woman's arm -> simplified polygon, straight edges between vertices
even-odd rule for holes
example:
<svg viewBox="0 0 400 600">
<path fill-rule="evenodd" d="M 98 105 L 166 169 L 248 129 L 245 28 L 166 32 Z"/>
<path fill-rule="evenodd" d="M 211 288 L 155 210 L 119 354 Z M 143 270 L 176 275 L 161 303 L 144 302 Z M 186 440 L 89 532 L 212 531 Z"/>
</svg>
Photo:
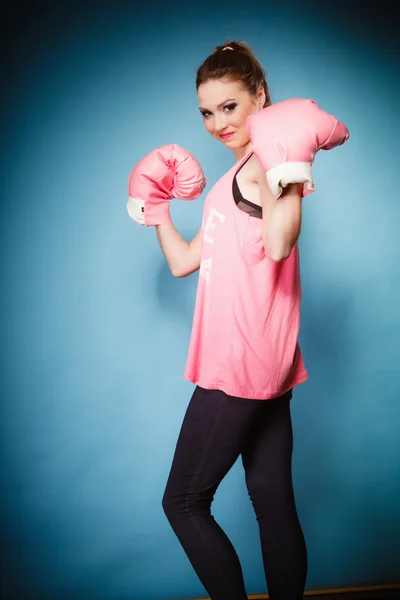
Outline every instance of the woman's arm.
<svg viewBox="0 0 400 600">
<path fill-rule="evenodd" d="M 290 255 L 292 248 L 296 243 L 300 234 L 302 215 L 302 200 L 303 184 L 299 183 L 289 184 L 283 191 L 279 199 L 275 198 L 268 184 L 265 174 L 261 174 L 257 179 L 259 186 L 261 203 L 263 211 L 263 238 L 266 255 L 271 259 L 275 261 L 279 261 L 287 259 Z"/>
<path fill-rule="evenodd" d="M 282 260 L 288 257 L 300 234 L 301 220 L 301 202 L 303 193 L 296 181 L 302 181 L 307 184 L 309 192 L 314 190 L 311 168 L 316 154 L 320 149 L 329 150 L 344 143 L 350 136 L 348 129 L 332 115 L 320 109 L 313 99 L 291 98 L 271 105 L 249 115 L 246 124 L 253 151 L 257 157 L 264 173 L 268 173 L 268 183 L 261 177 L 259 182 L 263 208 L 265 212 L 264 231 L 264 243 L 267 254 L 275 260 Z M 283 188 L 285 192 L 279 198 L 282 187 L 281 183 L 290 183 L 289 189 Z M 277 202 L 273 197 L 279 197 Z"/>
<path fill-rule="evenodd" d="M 184 240 L 173 224 L 167 223 L 156 226 L 158 240 L 167 262 L 173 276 L 179 278 L 187 276 L 199 269 L 201 259 L 202 237 L 202 229 L 201 227 L 193 240 L 189 243 Z"/>
</svg>

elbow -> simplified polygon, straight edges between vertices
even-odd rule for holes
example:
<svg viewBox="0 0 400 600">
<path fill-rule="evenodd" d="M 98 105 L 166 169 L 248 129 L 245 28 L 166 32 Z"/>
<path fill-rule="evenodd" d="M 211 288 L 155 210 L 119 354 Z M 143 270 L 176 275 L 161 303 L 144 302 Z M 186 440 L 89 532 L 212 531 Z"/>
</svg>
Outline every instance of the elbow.
<svg viewBox="0 0 400 600">
<path fill-rule="evenodd" d="M 182 278 L 186 276 L 186 273 L 181 270 L 171 268 L 171 272 L 174 278 Z"/>
<path fill-rule="evenodd" d="M 174 278 L 183 278 L 189 276 L 200 268 L 200 263 L 195 263 L 197 264 L 189 264 L 179 267 L 171 268 L 171 272 Z"/>
<path fill-rule="evenodd" d="M 281 262 L 287 259 L 290 255 L 291 254 L 285 254 L 283 255 L 276 255 L 268 256 L 268 258 L 274 262 Z"/>
<path fill-rule="evenodd" d="M 285 240 L 281 240 L 276 244 L 268 244 L 264 241 L 264 248 L 266 256 L 271 260 L 275 262 L 281 262 L 289 258 L 291 254 L 293 248 L 296 244 L 298 240 L 298 235 L 294 238 L 288 238 Z"/>
<path fill-rule="evenodd" d="M 271 249 L 265 248 L 265 253 L 267 257 L 271 260 L 275 262 L 280 262 L 285 260 L 289 257 L 291 253 L 292 247 L 288 248 L 284 248 L 277 250 L 271 251 Z"/>
<path fill-rule="evenodd" d="M 192 273 L 197 269 L 195 268 L 191 268 L 187 266 L 187 267 L 176 268 L 171 268 L 171 272 L 174 278 L 182 278 L 186 277 Z"/>
</svg>

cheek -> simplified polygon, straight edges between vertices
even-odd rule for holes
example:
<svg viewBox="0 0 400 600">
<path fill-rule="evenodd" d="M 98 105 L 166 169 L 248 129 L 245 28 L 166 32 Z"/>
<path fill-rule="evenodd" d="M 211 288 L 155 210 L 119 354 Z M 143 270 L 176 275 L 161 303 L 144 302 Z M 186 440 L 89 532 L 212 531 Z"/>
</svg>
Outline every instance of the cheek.
<svg viewBox="0 0 400 600">
<path fill-rule="evenodd" d="M 246 120 L 248 116 L 249 112 L 243 109 L 238 109 L 232 113 L 231 124 L 235 126 L 236 128 L 241 129 L 245 129 Z"/>
<path fill-rule="evenodd" d="M 204 121 L 204 125 L 207 131 L 207 132 L 212 133 L 214 129 L 213 124 L 211 119 L 205 119 Z"/>
</svg>

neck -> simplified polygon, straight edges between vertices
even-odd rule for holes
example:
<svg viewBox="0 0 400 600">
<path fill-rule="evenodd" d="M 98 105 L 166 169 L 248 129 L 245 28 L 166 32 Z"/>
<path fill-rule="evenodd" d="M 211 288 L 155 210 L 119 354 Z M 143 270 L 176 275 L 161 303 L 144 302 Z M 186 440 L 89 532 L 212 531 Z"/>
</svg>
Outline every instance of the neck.
<svg viewBox="0 0 400 600">
<path fill-rule="evenodd" d="M 241 147 L 234 150 L 233 151 L 235 158 L 236 162 L 237 162 L 243 158 L 246 154 L 250 152 L 252 147 L 250 139 L 249 142 L 245 145 Z"/>
</svg>

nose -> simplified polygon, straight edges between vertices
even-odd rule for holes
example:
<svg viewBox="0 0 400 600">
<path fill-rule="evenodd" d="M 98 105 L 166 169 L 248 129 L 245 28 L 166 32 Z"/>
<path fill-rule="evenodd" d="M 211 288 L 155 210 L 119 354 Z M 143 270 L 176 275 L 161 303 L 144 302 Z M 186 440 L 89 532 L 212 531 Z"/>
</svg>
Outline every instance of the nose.
<svg viewBox="0 0 400 600">
<path fill-rule="evenodd" d="M 215 116 L 214 124 L 214 128 L 217 135 L 223 133 L 225 129 L 226 129 L 228 124 L 226 115 L 222 114 L 219 114 Z"/>
</svg>

